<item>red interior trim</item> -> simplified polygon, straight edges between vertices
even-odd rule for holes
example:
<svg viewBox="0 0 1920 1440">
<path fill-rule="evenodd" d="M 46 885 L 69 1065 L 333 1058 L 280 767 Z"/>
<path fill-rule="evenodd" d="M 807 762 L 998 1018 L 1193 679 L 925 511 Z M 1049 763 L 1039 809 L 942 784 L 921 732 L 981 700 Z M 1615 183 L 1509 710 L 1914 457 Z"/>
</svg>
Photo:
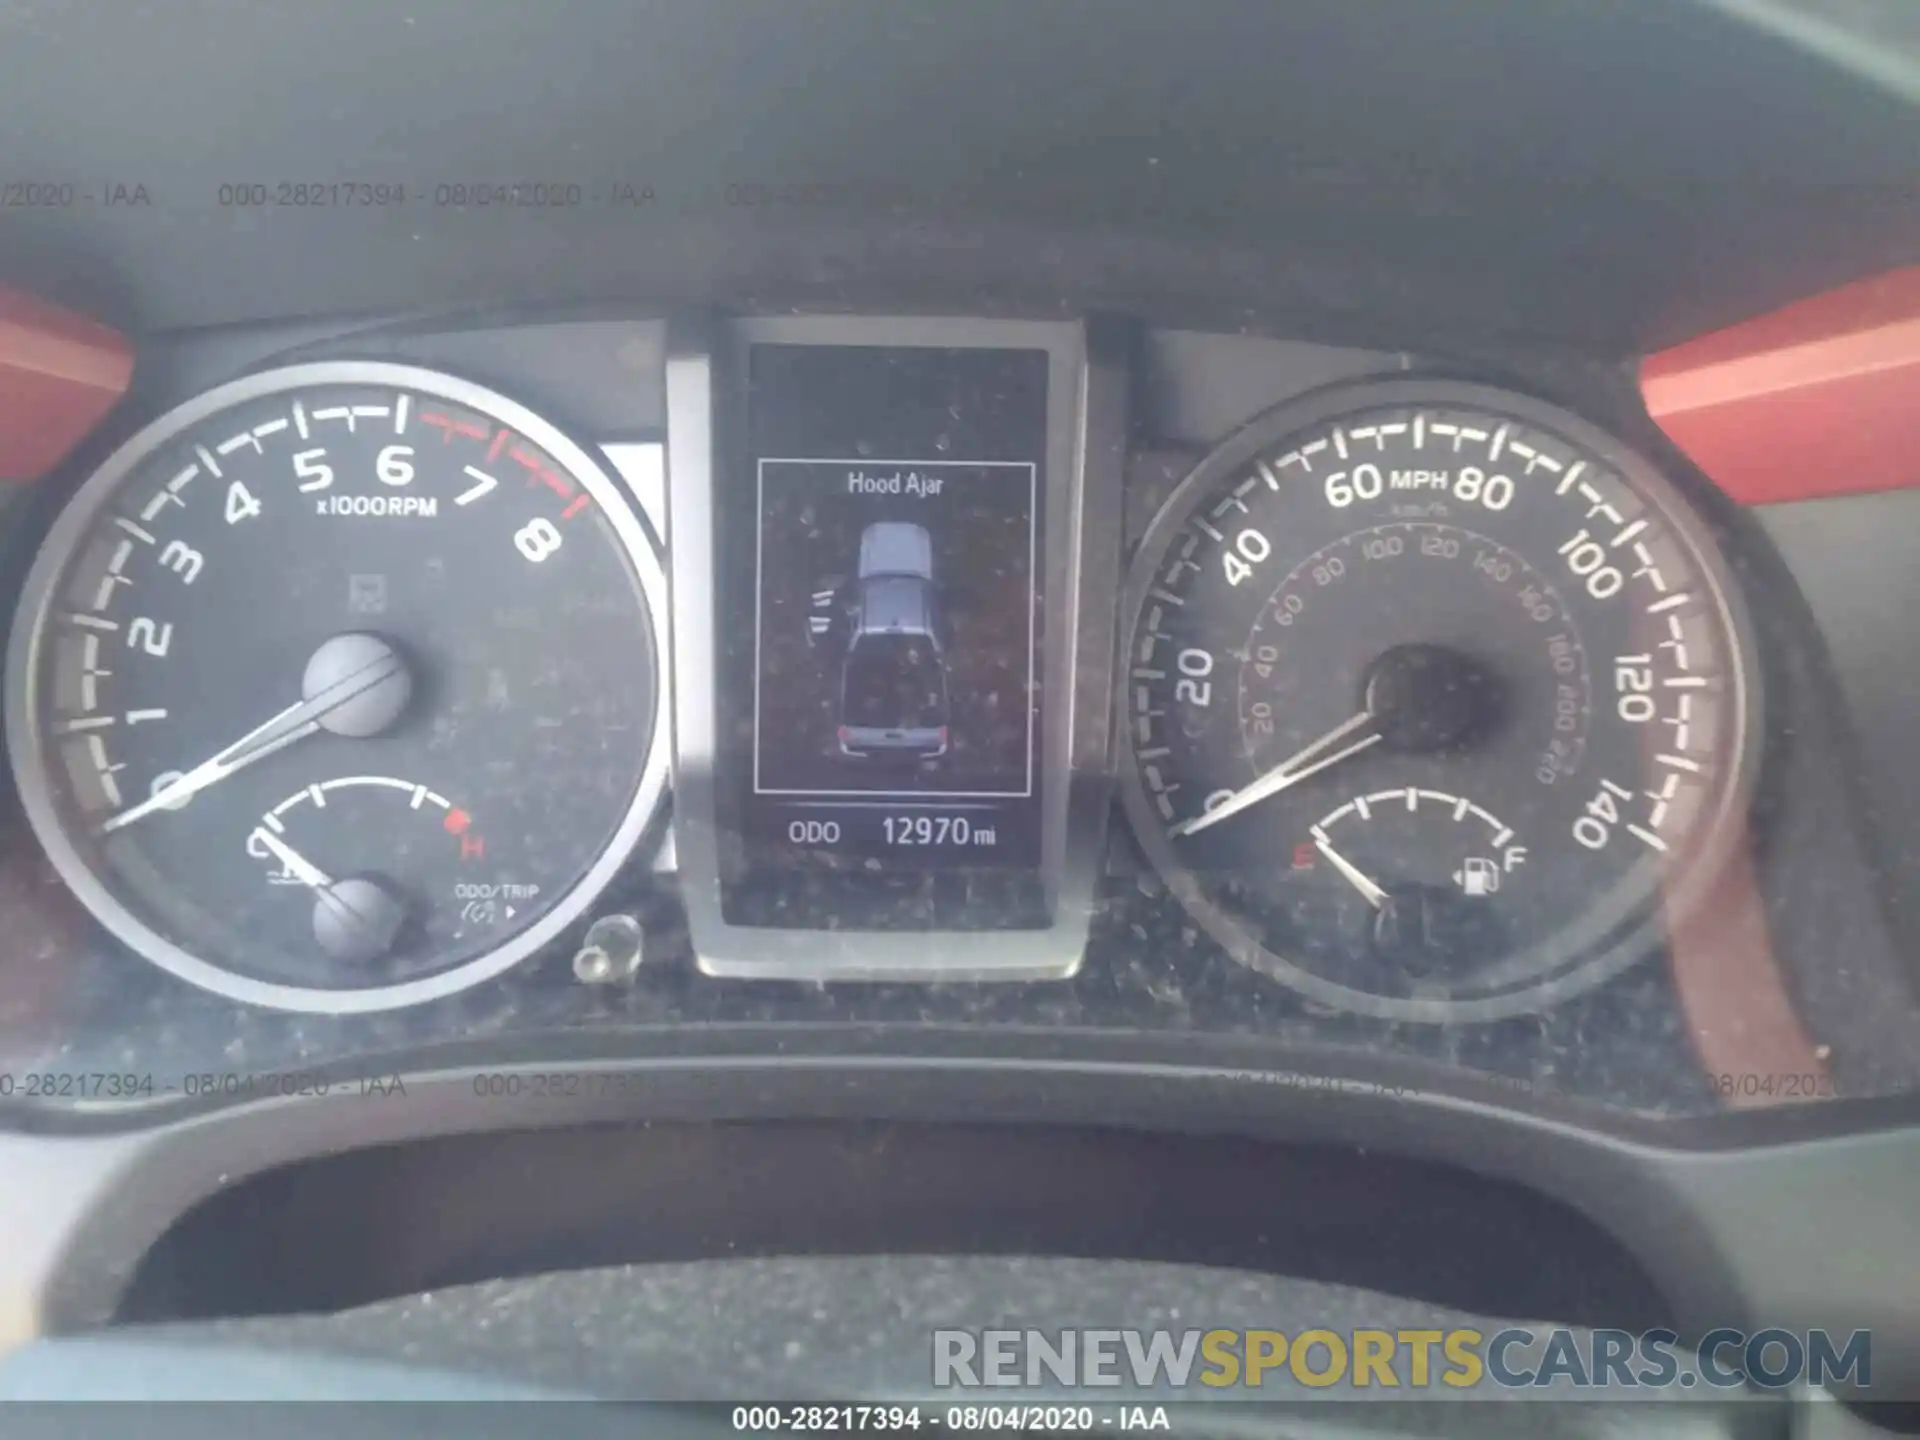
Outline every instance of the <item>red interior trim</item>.
<svg viewBox="0 0 1920 1440">
<path fill-rule="evenodd" d="M 1831 1096 L 1829 1051 L 1809 1036 L 1795 1007 L 1773 947 L 1750 852 L 1743 845 L 1729 859 L 1712 892 L 1692 910 L 1673 915 L 1669 941 L 1673 978 L 1694 1049 L 1703 1069 L 1729 1109 L 1763 1108 Z"/>
<path fill-rule="evenodd" d="M 38 478 L 64 458 L 104 417 L 125 392 L 133 370 L 133 350 L 127 339 L 115 330 L 0 285 L 0 481 L 30 481 Z"/>
<path fill-rule="evenodd" d="M 1675 443 L 1737 502 L 1767 504 L 1920 486 L 1920 266 L 1843 287 L 1651 356 L 1642 367 L 1641 386 L 1649 412 Z"/>
</svg>

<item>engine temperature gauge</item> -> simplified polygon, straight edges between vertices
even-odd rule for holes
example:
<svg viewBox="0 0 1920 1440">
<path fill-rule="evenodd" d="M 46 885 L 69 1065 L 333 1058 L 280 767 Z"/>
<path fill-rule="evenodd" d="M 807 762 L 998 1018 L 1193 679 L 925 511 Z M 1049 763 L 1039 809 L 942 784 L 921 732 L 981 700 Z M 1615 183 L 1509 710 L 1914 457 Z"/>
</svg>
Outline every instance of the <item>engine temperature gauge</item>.
<svg viewBox="0 0 1920 1440">
<path fill-rule="evenodd" d="M 464 897 L 506 891 L 527 902 L 537 898 L 540 887 L 501 878 L 474 816 L 426 784 L 389 776 L 359 775 L 313 783 L 268 810 L 246 840 L 247 854 L 267 865 L 261 874 L 267 889 L 254 922 L 258 929 L 284 929 L 279 943 L 290 952 L 298 952 L 303 922 L 316 953 L 331 962 L 364 969 L 411 951 L 435 952 L 464 945 L 473 935 L 515 915 L 513 907 L 475 905 Z M 289 891 L 312 898 L 307 908 L 285 898 Z"/>
</svg>

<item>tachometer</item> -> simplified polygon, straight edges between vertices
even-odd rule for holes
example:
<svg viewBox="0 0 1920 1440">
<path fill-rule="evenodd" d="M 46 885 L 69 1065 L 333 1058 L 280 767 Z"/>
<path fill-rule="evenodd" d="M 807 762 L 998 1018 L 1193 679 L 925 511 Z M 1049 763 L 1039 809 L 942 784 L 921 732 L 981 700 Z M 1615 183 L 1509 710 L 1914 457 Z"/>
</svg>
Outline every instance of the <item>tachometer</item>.
<svg viewBox="0 0 1920 1440">
<path fill-rule="evenodd" d="M 105 462 L 56 521 L 30 574 L 12 636 L 6 718 L 15 771 L 30 822 L 65 880 L 108 929 L 146 958 L 207 989 L 266 1006 L 340 1012 L 390 1008 L 448 994 L 504 969 L 552 938 L 603 889 L 648 823 L 666 783 L 658 668 L 664 581 L 652 541 L 619 485 L 553 427 L 504 397 L 451 377 L 400 365 L 325 362 L 262 373 L 211 391 L 156 421 Z"/>
<path fill-rule="evenodd" d="M 1141 844 L 1183 904 L 1236 958 L 1331 1006 L 1425 1022 L 1492 1018 L 1542 1007 L 1647 953 L 1658 901 L 1672 915 L 1709 871 L 1742 802 L 1757 700 L 1741 610 L 1703 523 L 1646 460 L 1572 414 L 1498 389 L 1441 381 L 1389 380 L 1326 390 L 1262 418 L 1206 459 L 1176 492 L 1142 544 L 1130 578 L 1123 793 Z"/>
</svg>

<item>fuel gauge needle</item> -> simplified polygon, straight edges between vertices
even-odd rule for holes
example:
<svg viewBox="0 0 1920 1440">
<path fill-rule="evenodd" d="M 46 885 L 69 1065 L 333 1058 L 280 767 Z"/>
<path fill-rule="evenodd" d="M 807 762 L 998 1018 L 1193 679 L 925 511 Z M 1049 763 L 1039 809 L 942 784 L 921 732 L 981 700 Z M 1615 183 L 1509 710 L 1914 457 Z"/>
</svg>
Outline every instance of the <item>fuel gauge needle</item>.
<svg viewBox="0 0 1920 1440">
<path fill-rule="evenodd" d="M 1384 909 L 1390 898 L 1387 892 L 1337 851 L 1320 831 L 1313 832 L 1313 843 L 1320 854 L 1376 909 Z"/>
</svg>

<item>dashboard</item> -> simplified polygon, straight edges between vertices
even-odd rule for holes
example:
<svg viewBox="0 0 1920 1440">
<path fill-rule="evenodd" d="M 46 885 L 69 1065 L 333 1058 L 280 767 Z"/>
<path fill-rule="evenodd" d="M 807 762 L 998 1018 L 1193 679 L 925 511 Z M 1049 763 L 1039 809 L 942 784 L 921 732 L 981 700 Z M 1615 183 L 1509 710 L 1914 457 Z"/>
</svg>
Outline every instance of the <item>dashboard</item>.
<svg viewBox="0 0 1920 1440">
<path fill-rule="evenodd" d="M 790 76 L 772 119 L 709 118 L 702 163 L 739 146 L 768 168 L 677 191 L 688 151 L 646 147 L 616 97 L 507 101 L 507 118 L 409 93 L 398 119 L 337 112 L 316 162 L 296 95 L 262 138 L 142 153 L 107 94 L 0 183 L 0 566 L 10 610 L 3 691 L 9 798 L 0 822 L 0 1115 L 11 1164 L 51 1166 L 75 1192 L 16 1258 L 21 1332 L 111 1320 L 147 1250 L 194 1205 L 277 1167 L 384 1145 L 612 1122 L 890 1120 L 1238 1133 L 1414 1157 L 1532 1186 L 1608 1229 L 1689 1322 L 1732 1309 L 1881 1326 L 1889 1374 L 1920 1373 L 1909 1295 L 1920 1061 L 1920 768 L 1913 760 L 1919 346 L 1910 108 L 1706 7 L 1675 7 L 1664 58 L 1604 5 L 1567 20 L 1476 4 L 1469 22 L 1548 55 L 1596 44 L 1668 122 L 1670 174 L 1581 111 L 1550 162 L 1638 178 L 1598 201 L 1569 181 L 1473 168 L 1477 109 L 1434 131 L 1433 185 L 1396 197 L 1382 135 L 1295 123 L 1277 197 L 1229 147 L 1203 180 L 1207 142 L 1269 131 L 1215 99 L 1142 132 L 1067 83 L 1086 18 L 1024 16 L 1033 54 L 1004 57 L 980 16 L 927 23 L 993 95 L 1040 65 L 1052 108 L 945 116 L 966 155 L 912 171 L 781 159 L 783 123 L 833 157 L 850 132 L 791 85 L 831 32 L 756 6 L 757 38 L 649 12 L 558 27 L 535 48 L 592 76 L 599 32 L 661 35 L 644 113 L 690 106 L 682 64 L 765 101 L 767 73 Z M 1819 218 L 1761 182 L 1682 200 L 1689 145 L 1718 157 L 1726 134 L 1684 104 L 1681 64 L 1726 46 L 1775 94 L 1774 124 L 1858 168 Z M 468 30 L 430 5 L 395 43 L 498 56 L 533 43 L 509 7 L 479 7 Z M 1282 26 L 1307 54 L 1418 48 L 1311 5 Z M 1017 128 L 1037 187 L 951 189 L 940 165 L 981 166 Z M 1890 1274 L 1794 1230 L 1816 1204 L 1899 1253 Z M 258 56 L 341 45 L 292 10 L 248 21 Z M 48 64 L 88 52 L 91 23 L 55 9 L 22 43 Z M 901 95 L 920 92 L 926 46 L 859 28 Z M 455 112 L 510 160 L 420 137 Z M 587 156 L 514 127 L 531 114 L 597 137 Z M 1133 16 L 1104 45 L 1172 45 L 1164 24 Z M 1227 39 L 1279 23 L 1223 6 Z M 0 101 L 55 118 L 52 86 Z M 1540 208 L 1524 244 L 1502 221 Z"/>
<path fill-rule="evenodd" d="M 18 1074 L 47 1070 L 46 1038 L 99 1085 L 8 1098 L 109 1110 L 250 1097 L 262 1082 L 493 1028 L 674 1026 L 683 1019 L 943 1021 L 1286 1037 L 1656 1116 L 1897 1086 L 1910 1054 L 1805 1042 L 1789 1093 L 1762 1097 L 1700 1057 L 1719 996 L 1681 988 L 1696 936 L 1745 898 L 1814 907 L 1844 867 L 1787 834 L 1753 859 L 1774 737 L 1801 723 L 1766 676 L 1816 659 L 1815 635 L 1775 607 L 1763 632 L 1747 587 L 1779 553 L 1650 426 L 1606 428 L 1600 394 L 1550 399 L 1460 358 L 1237 343 L 1128 323 L 889 317 L 541 320 L 490 329 L 375 326 L 243 363 L 234 377 L 156 407 L 36 517 L 11 640 L 7 724 L 25 825 L 14 863 L 54 872 L 30 918 L 82 940 L 80 971 L 43 998 L 66 1022 L 20 1010 Z M 1185 363 L 1204 404 L 1208 363 L 1269 367 L 1261 407 L 1218 434 L 1169 436 L 1138 373 Z M 578 432 L 577 400 L 539 358 L 587 348 L 629 357 L 617 403 L 664 425 Z M 473 381 L 462 353 L 532 356 Z M 558 421 L 515 396 L 552 395 Z M 1775 942 L 1775 964 L 1819 968 Z"/>
</svg>

